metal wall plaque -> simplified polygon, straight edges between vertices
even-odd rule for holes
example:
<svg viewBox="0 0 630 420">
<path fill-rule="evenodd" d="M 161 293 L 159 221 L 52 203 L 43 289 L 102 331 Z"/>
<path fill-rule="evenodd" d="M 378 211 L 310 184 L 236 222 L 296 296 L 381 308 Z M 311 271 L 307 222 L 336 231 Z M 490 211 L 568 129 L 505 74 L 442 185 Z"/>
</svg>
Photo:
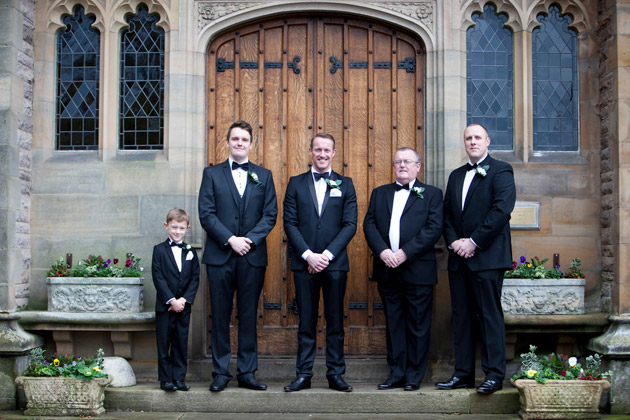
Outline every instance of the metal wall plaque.
<svg viewBox="0 0 630 420">
<path fill-rule="evenodd" d="M 511 214 L 510 227 L 513 230 L 540 230 L 539 214 L 540 204 L 539 202 L 520 201 L 516 201 L 514 209 Z"/>
</svg>

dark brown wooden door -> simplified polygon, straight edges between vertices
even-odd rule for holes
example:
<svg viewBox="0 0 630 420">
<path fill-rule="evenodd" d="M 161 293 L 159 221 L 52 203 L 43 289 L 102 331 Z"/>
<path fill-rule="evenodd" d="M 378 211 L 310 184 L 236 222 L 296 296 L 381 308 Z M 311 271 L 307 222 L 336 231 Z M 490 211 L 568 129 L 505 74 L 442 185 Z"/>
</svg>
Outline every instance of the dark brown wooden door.
<svg viewBox="0 0 630 420">
<path fill-rule="evenodd" d="M 297 348 L 296 332 L 298 320 L 293 281 L 288 263 L 286 238 L 282 226 L 282 202 L 289 177 L 309 170 L 308 148 L 312 135 L 322 131 L 331 133 L 337 139 L 333 170 L 353 178 L 357 193 L 359 220 L 357 232 L 348 249 L 351 266 L 345 302 L 346 355 L 386 354 L 383 310 L 375 285 L 368 281 L 371 271 L 371 253 L 364 239 L 362 224 L 372 188 L 394 181 L 392 159 L 396 149 L 404 146 L 413 147 L 424 157 L 424 49 L 419 41 L 395 28 L 374 22 L 334 17 L 303 16 L 263 21 L 236 29 L 216 38 L 209 47 L 207 64 L 207 161 L 209 165 L 225 160 L 228 154 L 225 139 L 229 125 L 237 119 L 247 120 L 254 128 L 254 144 L 250 153 L 250 160 L 272 170 L 278 198 L 279 215 L 276 227 L 268 237 L 269 263 L 259 309 L 259 354 L 294 355 Z M 320 301 L 318 352 L 325 352 L 323 309 Z M 233 319 L 232 347 L 235 352 L 237 320 Z"/>
</svg>

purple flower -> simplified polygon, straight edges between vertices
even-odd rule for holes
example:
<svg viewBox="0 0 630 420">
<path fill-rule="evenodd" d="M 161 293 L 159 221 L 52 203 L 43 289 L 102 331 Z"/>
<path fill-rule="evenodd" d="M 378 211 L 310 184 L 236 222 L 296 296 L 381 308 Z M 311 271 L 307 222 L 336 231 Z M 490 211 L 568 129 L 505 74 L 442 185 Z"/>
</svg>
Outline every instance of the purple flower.
<svg viewBox="0 0 630 420">
<path fill-rule="evenodd" d="M 526 258 L 523 256 L 521 256 L 520 259 L 520 263 L 524 263 L 526 262 Z"/>
</svg>

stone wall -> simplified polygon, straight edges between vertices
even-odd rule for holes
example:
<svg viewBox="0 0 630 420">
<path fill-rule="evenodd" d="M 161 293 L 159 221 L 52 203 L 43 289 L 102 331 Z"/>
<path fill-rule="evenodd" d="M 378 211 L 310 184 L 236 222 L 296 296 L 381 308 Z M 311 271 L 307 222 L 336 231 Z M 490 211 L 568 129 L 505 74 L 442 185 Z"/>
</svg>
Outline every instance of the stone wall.
<svg viewBox="0 0 630 420">
<path fill-rule="evenodd" d="M 600 156 L 601 162 L 600 170 L 601 184 L 601 222 L 602 260 L 601 283 L 601 303 L 603 310 L 611 312 L 613 308 L 611 299 L 612 287 L 615 275 L 614 267 L 615 253 L 613 234 L 612 216 L 614 203 L 613 169 L 615 166 L 612 160 L 610 140 L 611 132 L 609 113 L 609 109 L 614 99 L 614 75 L 609 67 L 608 52 L 614 40 L 614 29 L 609 10 L 605 6 L 605 2 L 598 2 L 598 9 L 599 26 L 598 30 L 599 52 L 599 63 L 600 103 L 599 107 L 601 152 Z"/>
<path fill-rule="evenodd" d="M 31 252 L 30 248 L 31 164 L 32 160 L 33 94 L 34 68 L 33 45 L 35 0 L 4 2 L 0 7 L 0 82 L 0 112 L 2 123 L 2 134 L 0 138 L 1 159 L 0 166 L 0 192 L 3 198 L 0 208 L 0 287 L 0 309 L 11 310 L 26 306 L 28 302 L 30 277 Z"/>
</svg>

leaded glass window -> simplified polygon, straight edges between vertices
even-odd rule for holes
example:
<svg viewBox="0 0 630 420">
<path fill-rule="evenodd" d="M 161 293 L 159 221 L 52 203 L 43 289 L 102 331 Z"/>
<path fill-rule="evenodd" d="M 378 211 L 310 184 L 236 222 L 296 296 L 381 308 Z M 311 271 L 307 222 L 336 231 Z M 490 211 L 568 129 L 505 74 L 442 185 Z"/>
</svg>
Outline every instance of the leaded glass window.
<svg viewBox="0 0 630 420">
<path fill-rule="evenodd" d="M 136 150 L 163 149 L 164 82 L 164 60 L 165 38 L 163 29 L 156 26 L 159 19 L 159 15 L 149 15 L 146 5 L 139 5 L 137 14 L 126 18 L 130 26 L 122 32 L 121 41 L 120 73 L 119 130 L 119 149 Z"/>
<path fill-rule="evenodd" d="M 533 135 L 534 151 L 578 151 L 578 83 L 577 54 L 577 34 L 568 28 L 572 19 L 567 15 L 561 15 L 558 7 L 552 5 L 547 16 L 539 15 L 538 20 L 541 24 L 539 28 L 534 29 L 532 34 L 533 92 Z"/>
<path fill-rule="evenodd" d="M 490 148 L 494 150 L 513 150 L 513 35 L 510 29 L 503 25 L 508 19 L 503 15 L 497 15 L 495 7 L 487 3 L 482 14 L 474 14 L 472 18 L 476 25 L 467 30 L 467 54 L 466 58 L 467 70 L 467 124 L 478 123 L 486 127 L 492 140 Z"/>
<path fill-rule="evenodd" d="M 91 16 L 85 16 L 83 7 L 79 6 L 74 9 L 74 16 L 67 16 L 63 19 L 66 29 L 59 32 L 57 36 L 57 92 L 56 115 L 56 150 L 93 150 L 98 148 L 99 88 L 100 32 L 95 28 L 91 26 L 96 19 Z"/>
</svg>

